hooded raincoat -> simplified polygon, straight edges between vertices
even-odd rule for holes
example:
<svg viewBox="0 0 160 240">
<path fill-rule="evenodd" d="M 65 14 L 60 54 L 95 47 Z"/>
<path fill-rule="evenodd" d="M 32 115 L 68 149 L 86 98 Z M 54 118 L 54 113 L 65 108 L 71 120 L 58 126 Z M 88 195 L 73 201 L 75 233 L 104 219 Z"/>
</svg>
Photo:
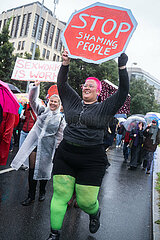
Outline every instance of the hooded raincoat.
<svg viewBox="0 0 160 240">
<path fill-rule="evenodd" d="M 34 176 L 33 178 L 36 180 L 49 180 L 51 177 L 52 168 L 53 163 L 52 162 L 55 150 L 58 144 L 62 140 L 63 136 L 63 132 L 65 125 L 65 121 L 60 112 L 60 108 L 54 111 L 51 111 L 49 106 L 45 107 L 38 101 L 39 91 L 39 87 L 37 87 L 32 84 L 30 84 L 29 98 L 30 104 L 32 108 L 37 116 L 37 120 L 35 124 L 29 133 L 11 164 L 11 167 L 18 170 L 25 161 L 29 156 L 33 150 L 37 147 L 36 161 L 35 165 Z"/>
</svg>

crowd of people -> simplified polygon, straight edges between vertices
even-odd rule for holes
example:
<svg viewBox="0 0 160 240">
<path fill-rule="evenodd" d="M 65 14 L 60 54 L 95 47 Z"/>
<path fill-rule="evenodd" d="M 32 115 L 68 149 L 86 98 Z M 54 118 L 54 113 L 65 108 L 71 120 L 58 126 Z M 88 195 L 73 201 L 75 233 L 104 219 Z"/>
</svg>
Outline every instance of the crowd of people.
<svg viewBox="0 0 160 240">
<path fill-rule="evenodd" d="M 35 199 L 37 183 L 39 180 L 39 196 L 38 200 L 41 202 L 45 200 L 46 188 L 47 181 L 53 176 L 53 194 L 50 209 L 50 226 L 51 230 L 49 235 L 48 240 L 59 240 L 63 222 L 67 207 L 71 200 L 76 198 L 76 205 L 89 215 L 89 229 L 91 233 L 96 233 L 100 226 L 100 219 L 101 211 L 98 200 L 98 195 L 106 169 L 110 166 L 106 152 L 116 138 L 116 149 L 123 147 L 124 164 L 128 162 L 130 155 L 129 170 L 135 170 L 137 166 L 142 164 L 143 168 L 148 170 L 145 172 L 149 174 L 155 151 L 160 141 L 160 132 L 157 121 L 153 120 L 144 131 L 142 122 L 140 122 L 129 132 L 114 116 L 124 103 L 129 91 L 129 81 L 126 66 L 128 59 L 127 55 L 123 53 L 118 59 L 119 77 L 119 87 L 116 93 L 102 102 L 98 102 L 98 98 L 102 87 L 100 81 L 94 77 L 88 77 L 82 87 L 82 98 L 76 93 L 68 83 L 68 76 L 70 60 L 68 56 L 68 52 L 65 49 L 62 56 L 63 60 L 57 79 L 58 93 L 50 96 L 48 104 L 44 107 L 39 100 L 40 82 L 36 81 L 29 86 L 29 104 L 26 105 L 19 116 L 21 125 L 14 125 L 15 120 L 11 119 L 9 125 L 12 129 L 7 140 L 7 152 L 9 150 L 12 132 L 18 126 L 18 139 L 19 149 L 10 166 L 17 170 L 24 167 L 28 169 L 28 194 L 26 198 L 22 203 L 23 206 L 28 206 L 34 203 Z M 4 129 L 4 125 L 7 121 L 8 116 L 3 113 L 3 109 L 0 107 L 0 134 Z M 3 158 L 3 163 L 6 163 L 8 155 L 6 154 Z M 3 146 L 3 142 L 0 137 L 0 146 Z"/>
<path fill-rule="evenodd" d="M 122 124 L 118 124 L 117 128 L 116 137 L 116 147 L 120 146 L 124 148 L 123 149 L 124 163 L 129 163 L 129 167 L 128 170 L 136 170 L 138 166 L 142 166 L 142 170 L 146 171 L 146 174 L 150 174 L 151 165 L 154 157 L 154 152 L 156 151 L 157 147 L 160 143 L 160 130 L 158 127 L 158 121 L 154 118 L 151 123 L 144 129 L 144 123 L 140 121 L 137 124 L 131 131 L 126 130 L 124 126 L 123 127 L 123 122 Z M 119 131 L 120 133 L 121 136 L 119 136 Z"/>
</svg>

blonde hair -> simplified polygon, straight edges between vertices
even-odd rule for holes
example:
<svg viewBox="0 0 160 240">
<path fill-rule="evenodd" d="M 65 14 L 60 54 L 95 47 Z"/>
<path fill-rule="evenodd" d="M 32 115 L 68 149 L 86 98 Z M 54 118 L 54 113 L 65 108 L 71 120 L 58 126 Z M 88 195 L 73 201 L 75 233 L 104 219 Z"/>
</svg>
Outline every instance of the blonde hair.
<svg viewBox="0 0 160 240">
<path fill-rule="evenodd" d="M 51 98 L 52 97 L 56 97 L 58 99 L 59 103 L 61 103 L 59 95 L 55 94 L 54 94 L 49 97 Z"/>
</svg>

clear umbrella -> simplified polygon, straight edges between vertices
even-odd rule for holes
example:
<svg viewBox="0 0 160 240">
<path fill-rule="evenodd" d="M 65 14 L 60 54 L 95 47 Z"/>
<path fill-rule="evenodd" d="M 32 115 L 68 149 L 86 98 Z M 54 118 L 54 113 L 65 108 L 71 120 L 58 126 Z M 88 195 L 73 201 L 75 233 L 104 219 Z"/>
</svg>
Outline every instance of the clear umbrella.
<svg viewBox="0 0 160 240">
<path fill-rule="evenodd" d="M 146 126 L 146 120 L 142 117 L 134 115 L 131 116 L 127 118 L 127 119 L 123 124 L 126 130 L 128 131 L 132 131 L 132 129 L 136 127 L 139 122 L 142 122 L 144 126 L 143 127 L 144 130 Z"/>
<path fill-rule="evenodd" d="M 149 124 L 151 123 L 153 119 L 156 120 L 157 120 L 158 124 L 159 127 L 160 125 L 160 113 L 154 112 L 148 112 L 144 117 L 148 125 Z"/>
<path fill-rule="evenodd" d="M 126 119 L 122 117 L 116 119 L 120 122 L 118 123 L 122 123 L 126 121 Z"/>
</svg>

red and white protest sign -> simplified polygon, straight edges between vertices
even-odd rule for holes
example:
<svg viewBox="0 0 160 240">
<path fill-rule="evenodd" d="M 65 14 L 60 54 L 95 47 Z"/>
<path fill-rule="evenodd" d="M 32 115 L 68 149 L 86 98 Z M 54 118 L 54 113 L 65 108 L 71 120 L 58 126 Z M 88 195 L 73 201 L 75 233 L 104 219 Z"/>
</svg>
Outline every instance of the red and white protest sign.
<svg viewBox="0 0 160 240">
<path fill-rule="evenodd" d="M 68 51 L 71 58 L 78 58 L 91 63 L 96 63 L 98 64 L 114 58 L 120 56 L 121 53 L 124 52 L 132 35 L 136 28 L 137 24 L 136 20 L 132 14 L 131 10 L 120 7 L 108 5 L 101 3 L 96 3 L 91 5 L 72 14 L 62 34 L 62 40 L 65 47 Z"/>
<path fill-rule="evenodd" d="M 33 81 L 38 80 L 42 82 L 57 82 L 57 77 L 61 64 L 61 62 L 44 61 L 36 60 L 30 60 L 21 58 L 17 58 L 12 75 L 11 79 L 17 80 L 28 81 Z"/>
</svg>

